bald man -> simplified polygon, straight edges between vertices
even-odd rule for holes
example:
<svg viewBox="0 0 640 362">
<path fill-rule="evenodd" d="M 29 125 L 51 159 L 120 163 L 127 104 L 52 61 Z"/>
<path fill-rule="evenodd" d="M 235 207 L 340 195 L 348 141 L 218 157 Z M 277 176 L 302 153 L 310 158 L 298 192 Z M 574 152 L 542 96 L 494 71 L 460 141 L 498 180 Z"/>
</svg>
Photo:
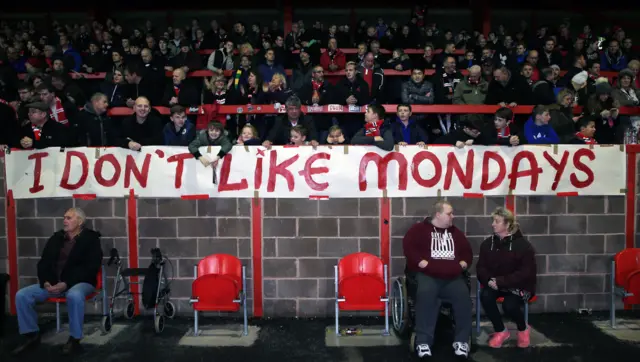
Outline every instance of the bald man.
<svg viewBox="0 0 640 362">
<path fill-rule="evenodd" d="M 40 342 L 40 333 L 37 321 L 38 315 L 34 308 L 36 303 L 43 302 L 48 298 L 55 297 L 65 297 L 69 320 L 69 339 L 63 347 L 63 354 L 70 354 L 80 349 L 79 343 L 83 336 L 84 309 L 86 297 L 95 291 L 97 280 L 97 275 L 100 269 L 103 255 L 100 243 L 100 234 L 86 227 L 86 215 L 80 208 L 71 208 L 64 214 L 63 229 L 53 234 L 45 245 L 41 258 L 37 264 L 38 283 L 26 287 L 18 291 L 15 298 L 19 329 L 23 341 L 11 352 L 16 355 L 34 347 Z"/>
<path fill-rule="evenodd" d="M 184 107 L 197 107 L 200 103 L 200 96 L 197 90 L 186 78 L 186 74 L 182 68 L 176 68 L 172 74 L 172 83 L 168 85 L 165 89 L 163 100 L 163 105 L 166 106 L 171 107 L 175 105 L 180 105 Z"/>
<path fill-rule="evenodd" d="M 136 151 L 140 150 L 142 146 L 148 146 L 152 145 L 157 146 L 164 144 L 163 129 L 164 124 L 158 112 L 152 109 L 150 102 L 146 97 L 138 97 L 134 102 L 133 106 L 134 114 L 124 119 L 122 125 L 122 132 L 123 142 L 122 147 Z"/>
</svg>

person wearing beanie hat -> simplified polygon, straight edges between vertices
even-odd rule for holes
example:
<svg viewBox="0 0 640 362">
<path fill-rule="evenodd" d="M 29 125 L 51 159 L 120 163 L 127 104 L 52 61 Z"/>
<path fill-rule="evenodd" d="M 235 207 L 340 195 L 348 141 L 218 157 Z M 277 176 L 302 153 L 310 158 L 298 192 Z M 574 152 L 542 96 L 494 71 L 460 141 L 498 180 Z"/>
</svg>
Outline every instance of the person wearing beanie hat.
<svg viewBox="0 0 640 362">
<path fill-rule="evenodd" d="M 595 86 L 595 93 L 590 96 L 584 110 L 584 115 L 595 117 L 597 121 L 595 125 L 596 129 L 595 137 L 598 143 L 603 144 L 615 144 L 617 140 L 617 134 L 619 126 L 618 110 L 619 102 L 614 100 L 611 96 L 612 88 L 608 82 L 598 82 Z"/>
<path fill-rule="evenodd" d="M 214 170 L 217 165 L 217 162 L 232 150 L 233 145 L 225 134 L 224 127 L 219 121 L 210 121 L 206 130 L 201 130 L 193 141 L 189 144 L 188 149 L 191 154 L 202 163 L 203 167 L 208 167 L 209 165 L 213 165 Z M 216 155 L 212 157 L 202 154 L 199 149 L 205 146 L 221 146 L 220 150 Z"/>
<path fill-rule="evenodd" d="M 640 102 L 639 101 L 639 95 L 636 91 L 633 86 L 634 73 L 629 69 L 623 69 L 618 75 L 618 80 L 615 88 L 612 93 L 612 97 L 619 102 L 621 107 L 630 106 L 638 106 Z"/>
</svg>

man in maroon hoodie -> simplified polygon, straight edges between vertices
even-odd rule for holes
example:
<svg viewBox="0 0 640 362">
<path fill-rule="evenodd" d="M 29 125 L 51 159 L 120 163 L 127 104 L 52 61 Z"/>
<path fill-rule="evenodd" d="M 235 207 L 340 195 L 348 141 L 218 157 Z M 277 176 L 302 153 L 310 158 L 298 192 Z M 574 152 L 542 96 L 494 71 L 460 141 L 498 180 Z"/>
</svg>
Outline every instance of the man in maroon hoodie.
<svg viewBox="0 0 640 362">
<path fill-rule="evenodd" d="M 453 346 L 455 355 L 459 358 L 466 359 L 469 353 L 469 338 L 471 334 L 471 312 L 472 306 L 466 281 L 463 277 L 463 271 L 471 267 L 473 256 L 472 249 L 466 237 L 457 227 L 453 226 L 453 207 L 448 201 L 439 201 L 434 204 L 432 218 L 413 225 L 403 239 L 403 247 L 408 270 L 416 273 L 418 287 L 416 297 L 416 352 L 419 358 L 429 358 L 441 302 L 445 301 L 451 304 L 455 320 L 455 334 Z"/>
</svg>

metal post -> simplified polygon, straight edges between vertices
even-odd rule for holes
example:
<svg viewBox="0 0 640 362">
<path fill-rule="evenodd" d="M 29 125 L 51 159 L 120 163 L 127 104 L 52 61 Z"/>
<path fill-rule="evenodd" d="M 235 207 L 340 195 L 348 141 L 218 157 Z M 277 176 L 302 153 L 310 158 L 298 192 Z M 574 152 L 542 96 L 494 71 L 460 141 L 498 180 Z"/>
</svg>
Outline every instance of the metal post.
<svg viewBox="0 0 640 362">
<path fill-rule="evenodd" d="M 389 324 L 389 296 L 388 275 L 388 266 L 386 265 L 385 264 L 383 268 L 384 272 L 385 296 L 385 327 L 383 335 L 388 336 L 390 335 Z"/>
<path fill-rule="evenodd" d="M 101 266 L 102 272 L 102 277 L 101 275 L 102 283 L 102 287 L 101 294 L 102 298 L 103 316 L 108 316 L 111 320 L 111 316 L 108 310 L 109 305 L 109 301 L 106 290 L 107 290 L 106 275 L 106 271 L 104 265 Z"/>
<path fill-rule="evenodd" d="M 338 292 L 338 267 L 336 264 L 334 267 L 334 276 L 335 298 L 335 332 L 336 336 L 340 336 L 339 327 L 339 312 L 338 297 L 339 299 Z"/>
<path fill-rule="evenodd" d="M 198 321 L 199 314 L 197 310 L 194 306 L 192 306 L 194 309 L 194 336 L 198 336 L 198 331 L 199 319 Z M 198 269 L 197 265 L 194 265 L 194 283 L 198 276 Z"/>
<path fill-rule="evenodd" d="M 529 300 L 526 300 L 524 305 L 525 323 L 526 328 L 530 327 L 529 326 Z"/>
<path fill-rule="evenodd" d="M 60 307 L 60 303 L 58 302 L 56 302 L 56 329 L 57 333 L 61 332 L 61 322 Z"/>
<path fill-rule="evenodd" d="M 247 296 L 246 274 L 246 266 L 242 266 L 242 278 L 243 286 L 242 299 L 244 318 L 243 332 L 243 336 L 247 336 L 248 334 L 248 323 L 247 308 L 247 304 L 246 300 L 247 300 L 246 294 Z"/>
<path fill-rule="evenodd" d="M 481 285 L 479 281 L 477 281 L 476 292 L 476 331 L 478 335 L 480 332 L 480 293 Z"/>
<path fill-rule="evenodd" d="M 611 290 L 610 293 L 610 322 L 611 328 L 616 328 L 615 301 L 616 294 L 615 292 L 616 288 L 615 283 L 615 260 L 611 261 L 610 285 Z"/>
</svg>

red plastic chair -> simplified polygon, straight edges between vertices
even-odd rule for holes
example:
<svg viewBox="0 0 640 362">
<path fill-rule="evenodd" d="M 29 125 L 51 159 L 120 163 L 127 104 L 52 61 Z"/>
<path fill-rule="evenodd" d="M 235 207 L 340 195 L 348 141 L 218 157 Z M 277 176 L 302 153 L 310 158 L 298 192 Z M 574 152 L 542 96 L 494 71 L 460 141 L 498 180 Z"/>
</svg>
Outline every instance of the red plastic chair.
<svg viewBox="0 0 640 362">
<path fill-rule="evenodd" d="M 624 303 L 630 305 L 640 305 L 640 248 L 628 248 L 616 254 L 613 258 L 611 265 L 610 321 L 612 329 L 616 327 L 615 306 L 615 300 L 616 296 L 621 297 Z"/>
<path fill-rule="evenodd" d="M 238 312 L 242 306 L 244 319 L 243 326 L 243 336 L 248 335 L 248 324 L 246 294 L 246 268 L 237 257 L 227 254 L 213 254 L 202 259 L 194 269 L 194 281 L 192 285 L 192 296 L 190 301 L 194 310 L 194 335 L 199 335 L 199 312 Z"/>
<path fill-rule="evenodd" d="M 476 330 L 479 334 L 480 330 L 480 296 L 481 290 L 484 286 L 477 280 L 476 301 Z M 528 325 L 529 304 L 531 304 L 537 301 L 537 296 L 533 295 L 524 305 L 524 309 L 525 325 Z M 503 303 L 504 299 L 503 297 L 498 297 L 496 300 L 497 303 Z"/>
<path fill-rule="evenodd" d="M 106 288 L 102 288 L 106 284 L 104 267 L 102 264 L 96 277 L 97 278 L 95 291 L 86 297 L 86 301 L 95 300 L 93 301 L 101 300 L 103 308 L 103 316 L 101 324 L 101 328 L 104 333 L 110 332 L 111 328 L 111 321 L 108 315 L 107 309 L 108 305 L 106 297 Z M 49 298 L 44 302 L 49 303 L 56 303 L 56 331 L 57 333 L 61 332 L 61 322 L 60 303 L 66 303 L 66 297 L 52 297 L 54 298 Z"/>
<path fill-rule="evenodd" d="M 339 310 L 352 311 L 385 311 L 385 324 L 384 335 L 389 335 L 389 312 L 388 277 L 388 266 L 383 264 L 380 258 L 368 253 L 360 252 L 348 255 L 341 259 L 334 269 L 335 295 L 335 333 L 339 337 Z"/>
</svg>

